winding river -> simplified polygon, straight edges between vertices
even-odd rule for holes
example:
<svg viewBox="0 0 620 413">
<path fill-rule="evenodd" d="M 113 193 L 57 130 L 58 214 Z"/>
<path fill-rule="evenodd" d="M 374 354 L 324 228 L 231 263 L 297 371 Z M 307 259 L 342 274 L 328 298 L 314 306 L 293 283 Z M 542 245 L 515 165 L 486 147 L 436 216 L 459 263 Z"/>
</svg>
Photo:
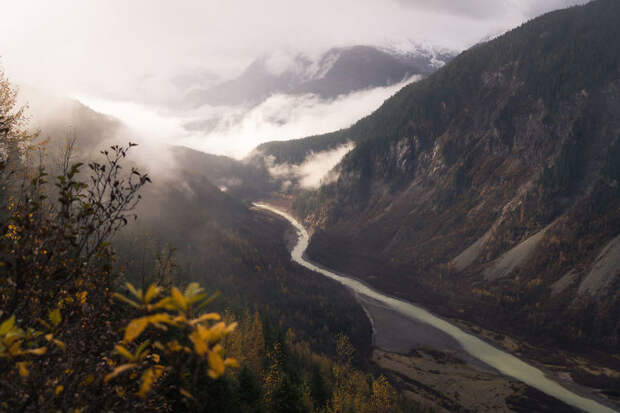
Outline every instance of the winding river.
<svg viewBox="0 0 620 413">
<path fill-rule="evenodd" d="M 357 280 L 339 275 L 315 265 L 304 258 L 304 254 L 309 244 L 309 235 L 303 226 L 293 217 L 285 212 L 266 204 L 254 203 L 255 207 L 269 211 L 283 217 L 296 228 L 298 235 L 298 241 L 291 253 L 292 259 L 301 265 L 336 281 L 351 289 L 356 293 L 372 298 L 405 317 L 420 322 L 428 324 L 450 336 L 458 342 L 465 352 L 471 356 L 492 367 L 503 374 L 518 380 L 562 401 L 570 405 L 588 412 L 615 412 L 610 408 L 605 406 L 594 400 L 583 397 L 567 389 L 547 376 L 540 370 L 470 334 L 442 319 L 422 308 L 403 300 L 391 297 L 373 289 Z"/>
</svg>

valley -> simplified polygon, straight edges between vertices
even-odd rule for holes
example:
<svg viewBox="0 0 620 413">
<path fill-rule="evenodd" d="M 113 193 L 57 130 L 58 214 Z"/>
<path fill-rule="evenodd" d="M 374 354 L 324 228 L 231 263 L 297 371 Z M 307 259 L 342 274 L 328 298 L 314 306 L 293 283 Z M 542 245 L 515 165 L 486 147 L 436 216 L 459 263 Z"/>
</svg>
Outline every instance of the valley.
<svg viewBox="0 0 620 413">
<path fill-rule="evenodd" d="M 232 6 L 225 2 L 122 2 L 95 0 L 79 5 L 60 0 L 28 8 L 13 0 L 2 6 L 10 24 L 0 26 L 0 313 L 0 411 L 102 411 L 270 413 L 620 412 L 620 0 L 478 1 L 384 0 L 295 3 L 272 0 Z"/>
<path fill-rule="evenodd" d="M 339 282 L 353 291 L 373 323 L 373 337 L 374 345 L 382 349 L 374 351 L 373 360 L 382 367 L 416 382 L 432 388 L 432 384 L 420 377 L 415 371 L 421 371 L 421 375 L 432 373 L 444 377 L 452 383 L 459 382 L 459 375 L 453 370 L 446 372 L 437 370 L 437 357 L 444 358 L 443 364 L 461 365 L 465 364 L 462 358 L 478 369 L 478 374 L 489 373 L 489 368 L 516 379 L 568 404 L 589 412 L 613 412 L 613 409 L 569 390 L 554 379 L 548 378 L 547 374 L 509 354 L 504 352 L 421 308 L 396 298 L 384 295 L 359 281 L 344 275 L 335 273 L 307 260 L 305 256 L 310 239 L 304 227 L 292 216 L 267 204 L 256 203 L 255 207 L 267 210 L 282 217 L 295 227 L 298 234 L 298 240 L 291 253 L 292 259 L 303 266 Z M 510 391 L 499 391 L 497 400 L 486 400 L 488 411 L 495 411 L 499 407 L 493 404 L 514 395 L 515 388 L 513 383 Z M 460 388 L 463 395 L 471 393 L 476 387 L 471 375 L 477 370 L 473 369 L 460 380 L 473 387 Z M 476 411 L 485 411 L 482 405 L 471 405 L 466 402 L 464 408 L 472 408 Z M 489 386 L 490 378 L 477 375 L 477 379 Z M 428 357 L 421 356 L 418 351 L 429 354 L 435 362 L 428 363 Z M 450 387 L 440 383 L 437 387 L 445 393 Z M 408 369 L 407 356 L 397 356 L 397 354 L 412 354 Z M 551 412 L 566 409 L 560 406 L 553 406 Z M 404 326 L 401 316 L 405 318 Z M 427 362 L 421 362 L 420 357 Z M 453 390 L 458 394 L 460 390 Z"/>
</svg>

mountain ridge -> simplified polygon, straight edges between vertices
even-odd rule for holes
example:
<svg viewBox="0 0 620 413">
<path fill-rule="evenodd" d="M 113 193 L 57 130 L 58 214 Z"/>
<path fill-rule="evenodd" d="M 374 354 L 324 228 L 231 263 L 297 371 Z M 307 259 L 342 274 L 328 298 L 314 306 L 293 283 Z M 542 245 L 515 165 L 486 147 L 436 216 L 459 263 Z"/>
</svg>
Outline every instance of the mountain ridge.
<svg viewBox="0 0 620 413">
<path fill-rule="evenodd" d="M 446 51 L 433 52 L 423 48 L 406 53 L 378 47 L 358 45 L 356 46 L 332 48 L 315 58 L 299 54 L 290 55 L 284 54 L 267 55 L 254 60 L 240 76 L 206 89 L 197 89 L 189 93 L 189 100 L 195 105 L 207 104 L 218 105 L 255 104 L 276 93 L 297 94 L 314 93 L 325 99 L 331 99 L 354 91 L 394 84 L 414 75 L 429 75 L 439 66 L 453 57 L 453 53 Z"/>
<path fill-rule="evenodd" d="M 619 36 L 620 3 L 600 0 L 547 14 L 486 43 L 467 50 L 432 75 L 401 90 L 376 111 L 348 129 L 313 138 L 327 146 L 338 140 L 352 139 L 357 145 L 339 164 L 339 181 L 314 192 L 299 193 L 294 204 L 297 213 L 316 229 L 308 256 L 333 268 L 355 274 L 387 290 L 410 299 L 423 299 L 426 291 L 435 291 L 449 300 L 440 305 L 448 314 L 466 314 L 486 325 L 510 325 L 509 329 L 541 340 L 588 345 L 596 343 L 612 349 L 618 342 L 618 274 L 612 271 L 603 278 L 606 286 L 593 295 L 579 293 L 579 289 L 601 251 L 617 236 L 620 228 L 618 181 L 620 118 L 620 55 L 610 46 Z M 580 280 L 551 297 L 552 285 L 573 269 Z M 504 255 L 528 239 L 534 248 L 512 252 L 511 261 Z M 458 269 L 453 262 L 466 251 L 469 256 Z M 501 276 L 484 277 L 484 272 Z"/>
</svg>

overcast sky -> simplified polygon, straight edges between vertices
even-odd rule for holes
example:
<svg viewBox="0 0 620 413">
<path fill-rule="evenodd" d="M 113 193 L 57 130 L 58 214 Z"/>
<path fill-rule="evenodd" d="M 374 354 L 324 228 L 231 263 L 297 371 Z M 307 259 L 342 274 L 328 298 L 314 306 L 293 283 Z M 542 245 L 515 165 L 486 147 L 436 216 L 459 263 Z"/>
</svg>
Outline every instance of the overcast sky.
<svg viewBox="0 0 620 413">
<path fill-rule="evenodd" d="M 382 45 L 408 39 L 460 50 L 473 44 L 485 36 L 505 30 L 546 11 L 579 3 L 584 0 L 283 0 L 179 0 L 175 1 L 153 0 L 1 0 L 3 18 L 0 27 L 0 64 L 5 68 L 12 80 L 69 93 L 124 98 L 140 83 L 150 85 L 144 79 L 158 79 L 181 74 L 205 71 L 228 77 L 240 71 L 256 56 L 276 50 L 298 51 L 316 53 L 329 47 L 356 44 Z"/>
</svg>

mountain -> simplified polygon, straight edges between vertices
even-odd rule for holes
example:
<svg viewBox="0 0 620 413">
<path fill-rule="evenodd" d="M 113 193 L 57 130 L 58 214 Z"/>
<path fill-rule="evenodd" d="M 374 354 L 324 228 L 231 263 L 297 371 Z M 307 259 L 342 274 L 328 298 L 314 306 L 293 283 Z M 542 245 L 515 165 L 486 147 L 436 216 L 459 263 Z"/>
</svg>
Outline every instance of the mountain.
<svg viewBox="0 0 620 413">
<path fill-rule="evenodd" d="M 348 291 L 333 287 L 332 282 L 291 262 L 286 242 L 292 237 L 286 224 L 266 213 L 254 210 L 244 199 L 254 199 L 274 189 L 272 180 L 266 169 L 222 156 L 212 155 L 177 146 L 152 147 L 139 144 L 131 153 L 124 168 L 135 167 L 148 174 L 153 182 L 143 188 L 142 199 L 135 211 L 138 216 L 113 243 L 125 272 L 134 284 L 161 280 L 135 278 L 140 274 L 150 277 L 163 271 L 161 266 L 176 265 L 176 281 L 199 282 L 212 292 L 222 291 L 219 306 L 239 311 L 259 309 L 262 317 L 285 329 L 292 328 L 318 352 L 335 355 L 333 339 L 338 333 L 347 334 L 356 345 L 358 352 L 357 360 L 362 365 L 370 350 L 371 327 L 366 315 Z M 99 151 L 113 144 L 126 144 L 131 138 L 127 127 L 117 119 L 104 115 L 73 99 L 52 96 L 29 88 L 21 99 L 29 102 L 33 125 L 41 130 L 41 136 L 47 141 L 48 171 L 52 177 L 59 175 L 56 164 L 69 138 L 75 138 L 72 161 L 88 163 L 99 157 Z M 154 156 L 158 152 L 165 152 L 168 156 Z M 156 261 L 158 268 L 151 268 Z"/>
<path fill-rule="evenodd" d="M 300 157 L 308 148 L 329 147 L 350 139 L 357 145 L 338 165 L 339 180 L 316 191 L 298 193 L 293 207 L 315 230 L 308 253 L 311 258 L 332 268 L 354 274 L 390 293 L 423 303 L 445 315 L 462 318 L 539 343 L 588 352 L 615 350 L 620 342 L 620 53 L 614 45 L 620 37 L 620 1 L 598 0 L 588 4 L 543 15 L 495 39 L 467 50 L 430 76 L 407 87 L 385 102 L 377 111 L 345 130 L 297 141 L 262 146 L 286 161 Z"/>
<path fill-rule="evenodd" d="M 263 163 L 239 161 L 225 156 L 209 154 L 179 146 L 174 146 L 169 148 L 174 160 L 174 164 L 186 174 L 194 177 L 201 176 L 217 187 L 220 191 L 229 193 L 234 197 L 241 200 L 250 199 L 259 199 L 279 188 L 277 184 Z"/>
<path fill-rule="evenodd" d="M 54 149 L 60 145 L 64 145 L 67 141 L 75 138 L 80 141 L 79 150 L 92 154 L 120 136 L 128 136 L 128 130 L 118 119 L 95 111 L 78 100 L 59 96 L 31 87 L 21 87 L 18 96 L 22 105 L 27 105 L 29 114 L 31 114 L 30 124 L 32 128 L 41 130 L 41 138 L 49 141 Z"/>
<path fill-rule="evenodd" d="M 391 85 L 414 75 L 428 75 L 453 57 L 453 53 L 446 51 L 436 52 L 431 49 L 418 48 L 412 51 L 405 51 L 393 49 L 381 49 L 369 46 L 354 46 L 341 48 L 332 48 L 315 59 L 301 54 L 297 55 L 274 54 L 256 59 L 239 77 L 205 89 L 196 89 L 190 93 L 188 99 L 196 106 L 204 104 L 219 105 L 255 104 L 276 93 L 295 94 L 314 93 L 325 99 L 335 98 L 340 95 L 367 88 Z"/>
</svg>

